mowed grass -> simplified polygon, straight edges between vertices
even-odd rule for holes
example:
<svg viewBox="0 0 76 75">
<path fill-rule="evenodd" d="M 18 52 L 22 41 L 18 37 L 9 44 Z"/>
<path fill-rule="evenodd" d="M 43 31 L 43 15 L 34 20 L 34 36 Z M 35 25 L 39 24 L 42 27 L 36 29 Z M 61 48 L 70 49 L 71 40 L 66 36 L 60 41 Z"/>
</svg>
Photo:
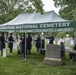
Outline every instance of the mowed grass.
<svg viewBox="0 0 76 75">
<path fill-rule="evenodd" d="M 14 49 L 12 54 L 9 53 L 9 50 L 7 50 L 7 57 L 5 58 L 1 56 L 0 57 L 0 75 L 76 75 L 76 62 L 72 61 L 71 63 L 69 59 L 69 54 L 67 51 L 66 56 L 66 57 L 61 60 L 63 60 L 63 64 L 60 66 L 53 66 L 45 65 L 43 62 L 43 60 L 45 56 L 36 51 L 35 47 L 33 47 L 31 51 L 31 55 L 27 55 L 26 61 L 23 60 L 21 55 L 17 54 L 17 51 L 15 50 Z"/>
</svg>

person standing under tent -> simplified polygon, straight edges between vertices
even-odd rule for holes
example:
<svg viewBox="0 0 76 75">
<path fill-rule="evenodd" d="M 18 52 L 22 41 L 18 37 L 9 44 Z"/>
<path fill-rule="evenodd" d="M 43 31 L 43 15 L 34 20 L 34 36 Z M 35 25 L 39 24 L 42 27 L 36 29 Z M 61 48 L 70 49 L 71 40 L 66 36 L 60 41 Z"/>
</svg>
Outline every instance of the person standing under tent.
<svg viewBox="0 0 76 75">
<path fill-rule="evenodd" d="M 49 44 L 53 44 L 54 42 L 53 43 L 54 39 L 54 35 L 53 37 L 52 32 L 50 36 L 51 37 L 47 37 L 45 38 L 49 39 Z"/>
<path fill-rule="evenodd" d="M 29 32 L 28 35 L 28 36 L 26 40 L 26 50 L 27 48 L 26 53 L 30 55 L 31 54 L 32 42 L 32 38 Z"/>
<path fill-rule="evenodd" d="M 22 58 L 25 58 L 25 33 L 23 33 L 21 38 L 21 42 L 22 54 Z"/>
<path fill-rule="evenodd" d="M 1 56 L 3 56 L 3 50 L 5 47 L 5 40 L 4 33 L 1 33 L 0 39 L 1 49 Z"/>
<path fill-rule="evenodd" d="M 10 33 L 10 36 L 8 38 L 8 46 L 10 50 L 10 53 L 12 53 L 13 45 L 14 40 L 12 36 L 12 33 Z"/>
<path fill-rule="evenodd" d="M 36 46 L 38 52 L 41 47 L 41 38 L 39 33 L 38 35 L 35 41 L 36 41 Z"/>
</svg>

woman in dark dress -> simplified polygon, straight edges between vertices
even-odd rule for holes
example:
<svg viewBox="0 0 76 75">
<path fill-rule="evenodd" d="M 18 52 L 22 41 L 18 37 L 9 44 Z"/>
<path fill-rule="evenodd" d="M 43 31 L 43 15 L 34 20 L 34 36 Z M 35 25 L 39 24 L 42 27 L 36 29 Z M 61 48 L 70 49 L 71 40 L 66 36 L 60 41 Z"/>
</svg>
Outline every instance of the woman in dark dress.
<svg viewBox="0 0 76 75">
<path fill-rule="evenodd" d="M 10 36 L 8 38 L 8 46 L 10 50 L 10 53 L 12 53 L 13 45 L 14 40 L 12 36 L 12 33 L 10 33 Z"/>
<path fill-rule="evenodd" d="M 3 48 L 5 48 L 5 40 L 4 33 L 2 33 L 0 37 L 0 41 L 1 45 L 0 43 L 1 47 L 1 57 L 3 54 Z"/>
<path fill-rule="evenodd" d="M 36 39 L 36 46 L 38 52 L 41 46 L 41 38 L 39 33 Z"/>
</svg>

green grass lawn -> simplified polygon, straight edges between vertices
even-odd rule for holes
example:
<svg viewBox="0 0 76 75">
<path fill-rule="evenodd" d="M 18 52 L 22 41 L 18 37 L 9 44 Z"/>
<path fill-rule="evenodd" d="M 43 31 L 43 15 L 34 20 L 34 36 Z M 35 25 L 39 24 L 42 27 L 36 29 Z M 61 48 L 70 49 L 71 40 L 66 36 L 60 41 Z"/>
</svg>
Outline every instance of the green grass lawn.
<svg viewBox="0 0 76 75">
<path fill-rule="evenodd" d="M 35 47 L 33 47 L 31 51 L 31 55 L 27 55 L 26 61 L 23 60 L 21 56 L 22 55 L 18 55 L 16 49 L 15 51 L 14 49 L 12 54 L 10 54 L 8 49 L 7 53 L 7 57 L 5 58 L 0 55 L 0 75 L 76 75 L 76 62 L 72 62 L 74 61 L 70 62 L 69 59 L 69 55 L 70 54 L 66 53 L 66 57 L 64 58 L 63 59 L 63 64 L 60 66 L 49 66 L 44 64 L 43 61 L 43 60 L 45 56 L 40 54 L 40 53 L 36 51 Z"/>
</svg>

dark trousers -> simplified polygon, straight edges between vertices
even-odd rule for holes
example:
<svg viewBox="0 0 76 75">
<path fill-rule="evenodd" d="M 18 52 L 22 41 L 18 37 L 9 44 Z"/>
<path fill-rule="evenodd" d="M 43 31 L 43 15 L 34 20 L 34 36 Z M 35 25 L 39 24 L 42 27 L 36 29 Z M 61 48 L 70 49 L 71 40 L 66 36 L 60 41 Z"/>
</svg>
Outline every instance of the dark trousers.
<svg viewBox="0 0 76 75">
<path fill-rule="evenodd" d="M 31 49 L 27 49 L 26 52 L 26 54 L 30 55 L 31 53 Z"/>
<path fill-rule="evenodd" d="M 76 55 L 75 53 L 71 53 L 70 51 L 70 59 L 75 59 Z"/>
<path fill-rule="evenodd" d="M 1 42 L 0 44 L 1 56 L 3 56 L 3 50 Z"/>
<path fill-rule="evenodd" d="M 3 48 L 1 51 L 1 56 L 3 56 Z"/>
<path fill-rule="evenodd" d="M 37 48 L 37 50 L 38 52 L 40 48 Z"/>
<path fill-rule="evenodd" d="M 25 45 L 22 45 L 22 58 L 25 58 Z"/>
<path fill-rule="evenodd" d="M 10 53 L 12 53 L 12 49 L 14 48 L 10 47 L 9 50 L 10 48 Z"/>
<path fill-rule="evenodd" d="M 61 51 L 61 57 L 64 57 L 65 55 L 65 51 Z"/>
</svg>

